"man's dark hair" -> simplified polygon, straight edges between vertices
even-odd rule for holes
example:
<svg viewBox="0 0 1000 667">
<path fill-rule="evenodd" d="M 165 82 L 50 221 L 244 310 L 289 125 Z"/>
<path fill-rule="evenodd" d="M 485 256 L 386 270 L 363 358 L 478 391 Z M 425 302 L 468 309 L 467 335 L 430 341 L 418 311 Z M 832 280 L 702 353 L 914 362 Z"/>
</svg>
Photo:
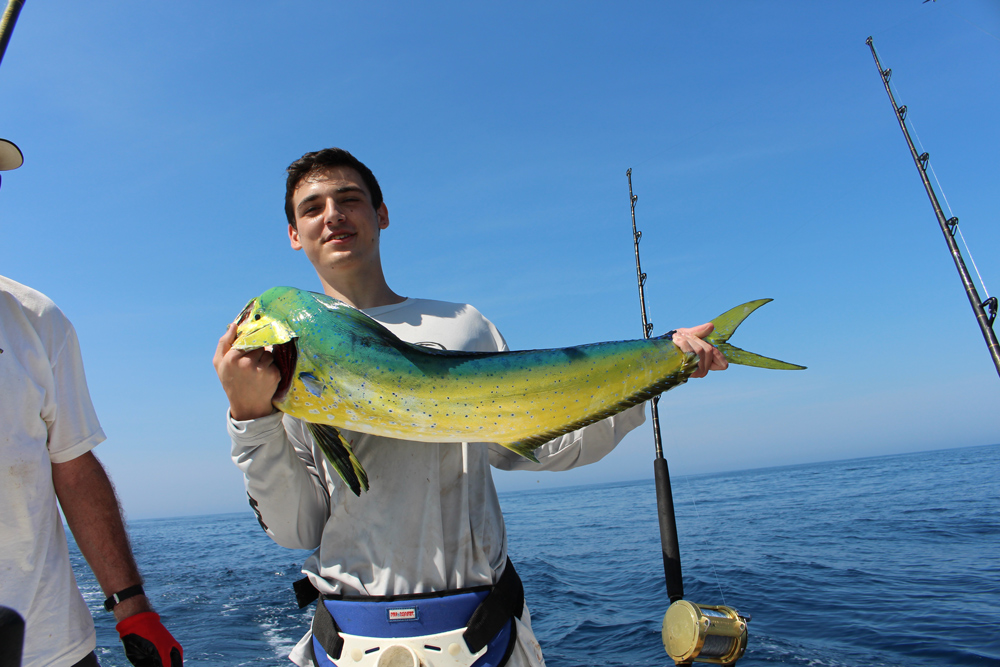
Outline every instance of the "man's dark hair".
<svg viewBox="0 0 1000 667">
<path fill-rule="evenodd" d="M 383 204 L 383 196 L 376 178 L 370 169 L 346 150 L 339 148 L 328 148 L 319 151 L 307 153 L 287 167 L 285 206 L 286 216 L 290 225 L 295 229 L 296 225 L 292 201 L 294 192 L 303 179 L 316 174 L 320 174 L 329 169 L 340 167 L 348 167 L 357 171 L 360 175 L 371 196 L 373 208 L 377 209 Z"/>
</svg>

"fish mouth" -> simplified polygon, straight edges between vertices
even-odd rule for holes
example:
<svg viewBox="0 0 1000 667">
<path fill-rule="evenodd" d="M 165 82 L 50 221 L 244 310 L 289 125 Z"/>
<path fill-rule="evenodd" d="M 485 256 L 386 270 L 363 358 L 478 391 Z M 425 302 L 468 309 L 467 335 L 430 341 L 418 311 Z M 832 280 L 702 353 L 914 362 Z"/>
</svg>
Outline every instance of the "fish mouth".
<svg viewBox="0 0 1000 667">
<path fill-rule="evenodd" d="M 272 399 L 272 403 L 276 404 L 283 401 L 292 383 L 293 375 L 297 359 L 297 347 L 294 339 L 286 343 L 278 344 L 273 346 L 271 351 L 274 363 L 278 368 L 280 375 L 280 380 L 278 386 Z"/>
<path fill-rule="evenodd" d="M 283 320 L 275 319 L 259 311 L 255 311 L 255 302 L 251 302 L 237 319 L 237 336 L 232 345 L 233 349 L 244 351 L 261 348 L 270 349 L 279 345 L 285 344 L 293 340 L 297 335 Z"/>
</svg>

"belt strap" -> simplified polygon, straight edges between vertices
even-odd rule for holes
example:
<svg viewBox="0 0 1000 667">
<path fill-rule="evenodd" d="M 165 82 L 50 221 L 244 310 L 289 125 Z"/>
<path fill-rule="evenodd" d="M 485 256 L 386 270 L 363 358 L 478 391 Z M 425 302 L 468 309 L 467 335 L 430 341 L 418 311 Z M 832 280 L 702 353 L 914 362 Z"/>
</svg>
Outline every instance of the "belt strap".
<svg viewBox="0 0 1000 667">
<path fill-rule="evenodd" d="M 470 619 L 466 630 L 463 636 L 470 651 L 476 653 L 501 631 L 506 623 L 513 617 L 520 618 L 523 612 L 524 596 L 523 585 L 508 556 L 504 571 L 490 593 L 477 608 Z"/>
<path fill-rule="evenodd" d="M 503 628 L 512 617 L 520 618 L 523 612 L 524 600 L 523 585 L 511 561 L 508 557 L 503 573 L 488 595 L 477 608 L 470 619 L 463 636 L 470 651 L 475 654 L 488 644 Z M 340 658 L 344 643 L 335 620 L 323 602 L 324 596 L 320 594 L 312 626 L 312 633 L 334 661 Z"/>
<path fill-rule="evenodd" d="M 340 634 L 339 628 L 323 601 L 323 594 L 318 594 L 319 599 L 312 625 L 313 634 L 332 660 L 338 660 L 341 656 L 344 641 Z"/>
<path fill-rule="evenodd" d="M 297 603 L 300 609 L 307 606 L 319 597 L 319 592 L 312 584 L 308 577 L 293 582 L 293 587 Z"/>
</svg>

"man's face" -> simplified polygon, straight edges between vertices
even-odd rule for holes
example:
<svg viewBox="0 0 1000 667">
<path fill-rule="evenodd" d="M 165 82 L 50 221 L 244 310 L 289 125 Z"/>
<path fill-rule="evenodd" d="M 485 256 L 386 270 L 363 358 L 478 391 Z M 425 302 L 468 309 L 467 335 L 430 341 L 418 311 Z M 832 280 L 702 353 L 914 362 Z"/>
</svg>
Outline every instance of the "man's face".
<svg viewBox="0 0 1000 667">
<path fill-rule="evenodd" d="M 292 249 L 304 251 L 318 273 L 333 280 L 335 274 L 344 271 L 362 273 L 371 267 L 380 268 L 379 247 L 379 232 L 390 224 L 384 203 L 376 211 L 371 202 L 371 196 L 359 173 L 350 167 L 337 167 L 309 175 L 300 182 L 293 194 L 292 203 L 296 227 L 289 226 L 289 235 Z"/>
</svg>

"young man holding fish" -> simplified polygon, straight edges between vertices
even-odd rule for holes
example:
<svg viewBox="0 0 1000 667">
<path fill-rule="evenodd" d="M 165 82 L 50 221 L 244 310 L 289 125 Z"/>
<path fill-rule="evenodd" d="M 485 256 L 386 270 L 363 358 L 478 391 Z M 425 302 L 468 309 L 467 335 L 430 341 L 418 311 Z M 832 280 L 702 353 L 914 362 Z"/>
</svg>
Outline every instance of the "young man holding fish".
<svg viewBox="0 0 1000 667">
<path fill-rule="evenodd" d="M 490 469 L 563 470 L 601 460 L 629 431 L 644 422 L 643 404 L 553 440 L 535 450 L 536 464 L 496 444 L 408 442 L 362 433 L 342 431 L 372 482 L 370 490 L 356 497 L 330 468 L 305 422 L 277 412 L 272 403 L 282 377 L 271 349 L 237 350 L 235 323 L 220 340 L 213 362 L 231 404 L 228 422 L 234 460 L 244 473 L 250 500 L 267 534 L 285 547 L 316 550 L 302 568 L 321 597 L 313 627 L 290 654 L 298 665 L 415 665 L 420 664 L 537 666 L 545 664 L 533 634 L 520 583 L 507 556 L 505 528 Z M 381 232 L 389 227 L 389 216 L 377 181 L 367 167 L 339 148 L 306 154 L 289 167 L 285 206 L 291 247 L 304 252 L 315 269 L 325 294 L 364 311 L 402 340 L 438 349 L 490 352 L 508 349 L 497 329 L 472 306 L 404 297 L 391 290 L 384 277 L 379 252 Z M 698 356 L 697 378 L 728 366 L 720 352 L 703 340 L 713 328 L 709 324 L 675 333 L 675 345 Z"/>
</svg>

